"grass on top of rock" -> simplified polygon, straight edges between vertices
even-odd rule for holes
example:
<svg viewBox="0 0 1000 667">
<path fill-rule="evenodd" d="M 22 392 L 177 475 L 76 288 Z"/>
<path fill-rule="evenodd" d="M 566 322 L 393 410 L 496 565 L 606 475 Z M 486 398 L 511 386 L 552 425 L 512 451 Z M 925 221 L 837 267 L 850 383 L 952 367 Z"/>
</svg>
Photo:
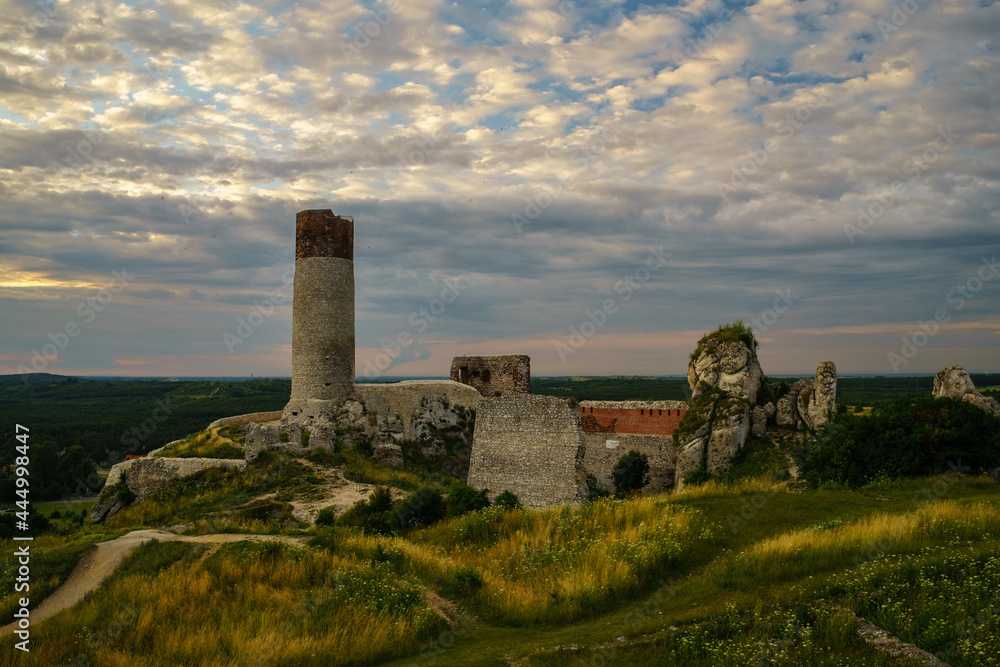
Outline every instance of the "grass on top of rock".
<svg viewBox="0 0 1000 667">
<path fill-rule="evenodd" d="M 752 355 L 756 355 L 758 344 L 751 327 L 747 326 L 740 318 L 731 323 L 720 325 L 715 331 L 707 333 L 700 339 L 694 351 L 690 356 L 691 361 L 695 360 L 710 346 L 716 343 L 743 343 Z"/>
<path fill-rule="evenodd" d="M 235 443 L 233 439 L 222 434 L 222 428 L 216 428 L 191 435 L 153 455 L 156 458 L 206 458 L 241 459 L 245 457 L 244 449 Z M 224 427 L 227 433 L 231 433 L 230 427 Z"/>
</svg>

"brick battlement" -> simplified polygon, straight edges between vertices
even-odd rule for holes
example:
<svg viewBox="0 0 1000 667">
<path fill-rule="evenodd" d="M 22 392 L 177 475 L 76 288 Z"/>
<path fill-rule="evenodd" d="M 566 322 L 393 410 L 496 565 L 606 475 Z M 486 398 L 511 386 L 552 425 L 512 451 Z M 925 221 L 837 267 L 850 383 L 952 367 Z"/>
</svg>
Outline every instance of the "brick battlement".
<svg viewBox="0 0 1000 667">
<path fill-rule="evenodd" d="M 604 401 L 585 401 L 580 403 L 581 424 L 584 431 L 590 433 L 614 433 L 671 436 L 679 425 L 687 409 L 687 405 L 679 401 L 646 402 L 628 401 L 620 402 Z"/>
</svg>

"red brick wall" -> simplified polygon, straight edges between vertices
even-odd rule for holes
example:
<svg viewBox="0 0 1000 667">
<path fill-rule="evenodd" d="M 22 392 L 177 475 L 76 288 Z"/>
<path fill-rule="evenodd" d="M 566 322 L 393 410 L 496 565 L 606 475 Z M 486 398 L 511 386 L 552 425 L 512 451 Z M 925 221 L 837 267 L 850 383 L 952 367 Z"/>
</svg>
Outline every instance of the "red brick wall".
<svg viewBox="0 0 1000 667">
<path fill-rule="evenodd" d="M 582 429 L 587 432 L 621 433 L 655 435 L 672 435 L 677 428 L 686 411 L 677 409 L 621 409 L 581 407 Z"/>
</svg>

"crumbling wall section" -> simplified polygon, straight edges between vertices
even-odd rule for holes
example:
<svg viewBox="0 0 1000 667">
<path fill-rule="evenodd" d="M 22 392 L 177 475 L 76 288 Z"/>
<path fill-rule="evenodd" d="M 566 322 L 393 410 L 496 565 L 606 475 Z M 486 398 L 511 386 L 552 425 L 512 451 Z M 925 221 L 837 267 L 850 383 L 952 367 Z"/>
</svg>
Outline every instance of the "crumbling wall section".
<svg viewBox="0 0 1000 667">
<path fill-rule="evenodd" d="M 494 397 L 530 394 L 530 359 L 528 355 L 495 355 L 491 356 L 460 356 L 453 359 L 451 367 L 451 380 L 468 385 L 478 390 L 483 397 Z"/>
<path fill-rule="evenodd" d="M 525 506 L 539 507 L 581 501 L 586 498 L 586 475 L 583 464 L 584 444 L 578 409 L 566 399 L 536 395 L 516 395 L 482 399 L 478 408 L 468 479 L 469 484 L 479 490 L 488 489 L 491 500 L 506 489 L 513 492 Z"/>
<path fill-rule="evenodd" d="M 586 432 L 584 436 L 585 449 L 583 465 L 587 473 L 594 476 L 598 487 L 612 493 L 616 490 L 611 479 L 611 472 L 621 458 L 633 450 L 646 455 L 650 468 L 650 482 L 642 491 L 646 494 L 653 494 L 663 492 L 673 488 L 675 472 L 673 440 L 670 436 L 621 433 L 617 434 Z"/>
</svg>

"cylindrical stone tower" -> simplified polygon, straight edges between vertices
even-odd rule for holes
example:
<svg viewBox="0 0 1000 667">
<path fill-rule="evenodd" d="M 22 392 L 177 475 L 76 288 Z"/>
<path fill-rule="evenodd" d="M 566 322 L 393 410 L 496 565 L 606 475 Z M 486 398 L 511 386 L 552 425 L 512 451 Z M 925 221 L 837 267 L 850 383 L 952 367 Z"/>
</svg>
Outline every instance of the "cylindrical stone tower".
<svg viewBox="0 0 1000 667">
<path fill-rule="evenodd" d="M 312 420 L 327 409 L 336 409 L 354 394 L 355 364 L 355 289 L 353 265 L 353 218 L 337 216 L 329 209 L 299 211 L 296 221 L 296 254 L 293 303 L 292 378 L 291 399 L 284 411 L 284 418 L 299 422 Z"/>
</svg>

